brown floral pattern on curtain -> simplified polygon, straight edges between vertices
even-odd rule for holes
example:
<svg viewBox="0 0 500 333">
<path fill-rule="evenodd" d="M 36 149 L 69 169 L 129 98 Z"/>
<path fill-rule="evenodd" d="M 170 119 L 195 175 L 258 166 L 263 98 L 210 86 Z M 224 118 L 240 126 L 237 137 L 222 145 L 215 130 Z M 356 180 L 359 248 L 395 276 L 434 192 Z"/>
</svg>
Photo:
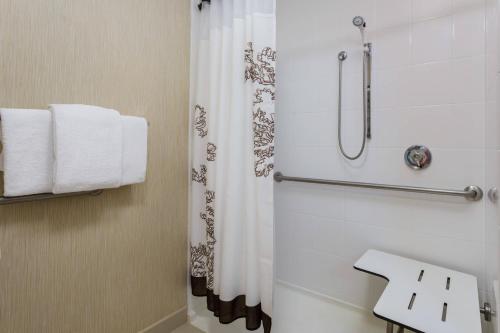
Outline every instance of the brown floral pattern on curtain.
<svg viewBox="0 0 500 333">
<path fill-rule="evenodd" d="M 204 185 L 205 187 L 207 184 L 207 169 L 206 165 L 201 165 L 200 167 L 200 171 L 199 171 L 194 168 L 192 168 L 192 181 L 200 183 Z"/>
<path fill-rule="evenodd" d="M 193 126 L 198 135 L 203 138 L 204 137 L 208 134 L 207 119 L 205 108 L 199 105 L 195 105 L 194 114 L 194 126 Z"/>
<path fill-rule="evenodd" d="M 216 145 L 212 143 L 208 143 L 207 146 L 207 160 L 210 161 L 215 161 L 216 155 L 216 149 L 217 149 Z"/>
<path fill-rule="evenodd" d="M 201 219 L 205 221 L 206 227 L 207 242 L 206 249 L 206 266 L 207 288 L 213 291 L 214 283 L 214 253 L 216 241 L 215 236 L 215 228 L 214 223 L 215 213 L 214 208 L 215 192 L 207 190 L 205 193 L 206 210 L 200 214 Z"/>
<path fill-rule="evenodd" d="M 273 105 L 275 98 L 275 71 L 276 51 L 269 47 L 266 47 L 256 54 L 253 48 L 253 43 L 248 43 L 248 47 L 245 51 L 245 64 L 246 62 L 245 77 L 246 81 L 250 81 L 256 86 L 254 95 L 253 106 L 254 159 L 254 166 L 256 177 L 268 177 L 272 172 L 274 168 L 274 161 L 273 163 L 274 151 L 275 124 L 273 111 L 267 111 L 267 109 L 274 110 Z"/>
<path fill-rule="evenodd" d="M 215 192 L 206 189 L 204 194 L 205 205 L 203 210 L 199 215 L 204 224 L 206 232 L 206 240 L 195 246 L 190 246 L 190 256 L 191 276 L 198 278 L 206 278 L 207 284 L 206 288 L 213 289 L 214 279 L 214 251 L 216 242 L 214 221 L 215 215 L 214 206 Z M 203 138 L 208 135 L 207 113 L 204 107 L 197 104 L 194 109 L 193 123 L 193 127 L 199 137 Z M 192 168 L 192 181 L 202 184 L 206 188 L 208 181 L 207 177 L 209 164 L 201 164 L 199 170 Z M 217 145 L 207 142 L 206 157 L 207 162 L 215 162 Z"/>
<path fill-rule="evenodd" d="M 275 71 L 276 51 L 269 47 L 263 48 L 256 56 L 253 47 L 253 43 L 249 42 L 246 50 L 245 51 L 245 60 L 246 64 L 245 77 L 246 80 L 250 80 L 264 86 L 275 86 Z"/>
<path fill-rule="evenodd" d="M 191 276 L 199 278 L 201 277 L 205 277 L 207 272 L 206 265 L 208 254 L 207 245 L 201 243 L 196 246 L 190 245 L 190 250 Z"/>
</svg>

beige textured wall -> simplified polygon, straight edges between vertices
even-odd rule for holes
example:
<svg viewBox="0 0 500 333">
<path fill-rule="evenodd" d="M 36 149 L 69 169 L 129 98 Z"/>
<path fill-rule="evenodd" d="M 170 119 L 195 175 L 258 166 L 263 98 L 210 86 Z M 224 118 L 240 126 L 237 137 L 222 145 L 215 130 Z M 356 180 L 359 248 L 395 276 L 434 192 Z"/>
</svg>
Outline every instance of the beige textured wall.
<svg viewBox="0 0 500 333">
<path fill-rule="evenodd" d="M 0 333 L 45 332 L 120 332 L 136 332 L 186 305 L 186 244 L 188 89 L 189 1 L 183 0 L 0 0 L 0 105 L 8 107 L 42 108 L 51 103 L 86 103 L 115 108 L 124 114 L 146 116 L 150 122 L 148 179 L 145 184 L 107 191 L 100 197 L 82 197 L 0 207 Z"/>
</svg>

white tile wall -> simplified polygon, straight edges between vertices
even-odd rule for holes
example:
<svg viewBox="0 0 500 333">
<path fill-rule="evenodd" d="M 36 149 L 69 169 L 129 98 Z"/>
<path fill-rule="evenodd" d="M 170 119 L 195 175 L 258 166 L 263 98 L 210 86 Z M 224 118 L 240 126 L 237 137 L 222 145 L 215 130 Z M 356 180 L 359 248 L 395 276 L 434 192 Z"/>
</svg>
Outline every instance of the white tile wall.
<svg viewBox="0 0 500 333">
<path fill-rule="evenodd" d="M 496 161 L 500 156 L 500 140 L 496 130 L 499 118 L 496 102 L 496 62 L 496 0 L 281 0 L 277 0 L 278 41 L 277 156 L 277 169 L 291 175 L 407 185 L 458 188 L 472 183 L 487 188 L 495 185 L 500 171 Z M 460 270 L 478 276 L 483 297 L 490 300 L 490 280 L 497 276 L 489 251 L 495 252 L 499 227 L 496 206 L 486 200 L 479 203 L 469 203 L 460 199 L 342 189 L 315 185 L 283 183 L 276 186 L 277 279 L 364 307 L 370 308 L 384 284 L 352 269 L 352 264 L 367 249 L 376 248 Z M 337 104 L 338 74 L 337 53 L 345 48 L 349 53 L 344 72 L 344 116 L 343 139 L 348 150 L 354 152 L 361 141 L 361 59 L 360 36 L 350 21 L 356 15 L 363 15 L 367 19 L 369 38 L 374 44 L 373 103 L 373 138 L 368 145 L 368 151 L 360 161 L 348 162 L 340 156 L 337 146 Z M 403 162 L 403 151 L 412 144 L 425 144 L 433 151 L 433 163 L 428 170 L 417 172 L 409 169 Z"/>
<path fill-rule="evenodd" d="M 425 20 L 452 14 L 453 0 L 412 0 L 412 17 L 414 21 Z"/>
<path fill-rule="evenodd" d="M 452 16 L 445 16 L 424 21 L 416 22 L 412 25 L 412 44 L 411 42 L 412 63 L 417 64 L 440 61 L 445 61 L 451 58 L 452 53 L 453 35 L 453 31 Z"/>
</svg>

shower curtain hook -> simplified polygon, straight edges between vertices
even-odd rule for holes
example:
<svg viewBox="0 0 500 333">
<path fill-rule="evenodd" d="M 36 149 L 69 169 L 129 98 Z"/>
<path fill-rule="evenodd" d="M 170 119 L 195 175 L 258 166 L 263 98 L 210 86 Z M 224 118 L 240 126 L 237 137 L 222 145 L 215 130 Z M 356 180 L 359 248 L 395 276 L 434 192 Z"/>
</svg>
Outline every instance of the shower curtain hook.
<svg viewBox="0 0 500 333">
<path fill-rule="evenodd" d="M 203 7 L 203 2 L 207 2 L 209 5 L 211 2 L 211 0 L 200 0 L 198 4 L 198 9 L 201 11 Z"/>
</svg>

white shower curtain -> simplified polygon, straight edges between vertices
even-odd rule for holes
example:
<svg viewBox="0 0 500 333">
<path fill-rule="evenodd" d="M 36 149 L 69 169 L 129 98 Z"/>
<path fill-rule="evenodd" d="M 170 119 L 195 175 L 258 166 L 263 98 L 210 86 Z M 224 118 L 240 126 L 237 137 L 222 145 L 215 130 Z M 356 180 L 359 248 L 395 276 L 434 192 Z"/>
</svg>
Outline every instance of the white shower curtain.
<svg viewBox="0 0 500 333">
<path fill-rule="evenodd" d="M 275 72 L 275 0 L 212 0 L 210 5 L 205 4 L 201 11 L 196 10 L 193 20 L 192 79 L 192 118 L 191 233 L 191 287 L 194 295 L 207 297 L 207 307 L 218 317 L 221 323 L 229 323 L 238 318 L 246 318 L 247 329 L 254 330 L 263 324 L 265 332 L 270 332 L 272 309 L 273 261 L 273 181 Z"/>
</svg>

